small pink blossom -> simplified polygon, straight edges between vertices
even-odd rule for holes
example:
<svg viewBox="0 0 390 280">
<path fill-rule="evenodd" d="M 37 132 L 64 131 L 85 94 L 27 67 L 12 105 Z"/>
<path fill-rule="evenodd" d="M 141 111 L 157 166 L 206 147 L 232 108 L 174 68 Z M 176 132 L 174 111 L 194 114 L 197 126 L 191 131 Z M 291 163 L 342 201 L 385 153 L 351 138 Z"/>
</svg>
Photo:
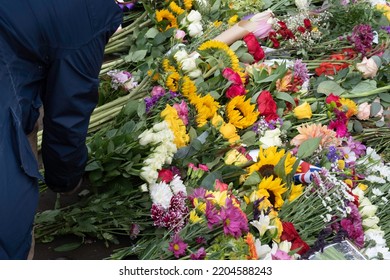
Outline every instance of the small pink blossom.
<svg viewBox="0 0 390 280">
<path fill-rule="evenodd" d="M 185 31 L 178 29 L 177 28 L 175 35 L 175 39 L 182 40 L 185 36 L 186 35 Z"/>
<path fill-rule="evenodd" d="M 224 191 L 226 191 L 228 189 L 228 185 L 227 184 L 220 181 L 221 180 L 216 179 L 214 189 L 221 192 Z"/>
<path fill-rule="evenodd" d="M 169 250 L 173 253 L 176 258 L 178 258 L 181 256 L 185 255 L 186 250 L 188 246 L 188 244 L 186 244 L 176 233 L 173 238 L 171 242 L 170 241 L 169 246 L 168 250 Z"/>
<path fill-rule="evenodd" d="M 180 104 L 176 103 L 173 106 L 176 110 L 180 119 L 183 121 L 184 125 L 188 125 L 188 106 L 186 102 L 182 101 Z"/>
<path fill-rule="evenodd" d="M 369 102 L 363 102 L 365 103 L 361 103 L 358 108 L 357 118 L 360 120 L 368 120 L 370 116 L 370 113 L 371 105 L 367 103 Z"/>
</svg>

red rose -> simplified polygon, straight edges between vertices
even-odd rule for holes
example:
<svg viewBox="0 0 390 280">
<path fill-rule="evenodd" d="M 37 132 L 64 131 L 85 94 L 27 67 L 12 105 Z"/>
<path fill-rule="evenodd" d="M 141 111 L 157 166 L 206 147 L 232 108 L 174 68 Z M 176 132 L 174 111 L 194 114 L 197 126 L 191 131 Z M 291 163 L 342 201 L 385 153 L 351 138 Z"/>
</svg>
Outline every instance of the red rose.
<svg viewBox="0 0 390 280">
<path fill-rule="evenodd" d="M 230 99 L 231 99 L 237 96 L 245 95 L 246 94 L 246 90 L 245 88 L 242 84 L 238 85 L 234 84 L 228 88 L 226 92 L 226 97 Z"/>
<path fill-rule="evenodd" d="M 174 175 L 172 171 L 168 169 L 161 169 L 158 173 L 158 178 L 163 182 L 168 183 L 172 181 Z"/>
<path fill-rule="evenodd" d="M 233 84 L 240 85 L 242 84 L 242 81 L 240 75 L 233 70 L 234 69 L 229 68 L 225 68 L 222 72 L 223 77 L 232 82 Z"/>
<path fill-rule="evenodd" d="M 253 33 L 249 33 L 243 37 L 243 39 L 247 45 L 248 51 L 254 58 L 256 62 L 257 62 L 264 58 L 265 56 L 264 52 L 259 43 L 257 39 Z"/>
<path fill-rule="evenodd" d="M 276 120 L 279 117 L 276 112 L 277 110 L 277 105 L 269 91 L 263 90 L 257 98 L 258 110 L 261 114 L 261 115 L 265 116 L 266 121 Z"/>
<path fill-rule="evenodd" d="M 306 29 L 310 31 L 312 28 L 311 21 L 307 18 L 305 18 L 304 21 L 304 25 Z"/>
<path fill-rule="evenodd" d="M 296 29 L 301 33 L 305 33 L 306 31 L 305 27 L 301 26 L 300 26 Z"/>
</svg>

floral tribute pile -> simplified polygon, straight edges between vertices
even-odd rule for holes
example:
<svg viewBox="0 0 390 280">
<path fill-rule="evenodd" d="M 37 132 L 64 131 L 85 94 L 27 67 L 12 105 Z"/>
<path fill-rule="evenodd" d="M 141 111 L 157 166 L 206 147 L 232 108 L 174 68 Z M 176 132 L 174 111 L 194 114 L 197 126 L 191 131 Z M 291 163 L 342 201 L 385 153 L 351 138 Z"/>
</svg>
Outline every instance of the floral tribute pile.
<svg viewBox="0 0 390 280">
<path fill-rule="evenodd" d="M 36 237 L 47 243 L 63 234 L 75 234 L 81 237 L 92 236 L 124 246 L 111 254 L 111 259 L 241 259 L 292 260 L 307 259 L 328 245 L 347 240 L 367 259 L 390 259 L 390 164 L 390 125 L 389 120 L 390 92 L 390 5 L 384 1 L 341 0 L 323 1 L 296 0 L 292 1 L 167 0 L 163 1 L 133 1 L 126 13 L 142 10 L 144 21 L 131 29 L 123 27 L 127 40 L 121 40 L 116 52 L 109 52 L 125 63 L 119 68 L 111 69 L 102 74 L 102 92 L 119 95 L 114 101 L 119 107 L 104 114 L 110 121 L 100 119 L 99 130 L 90 134 L 88 145 L 90 158 L 86 169 L 92 189 L 78 204 L 38 213 L 36 219 Z"/>
</svg>

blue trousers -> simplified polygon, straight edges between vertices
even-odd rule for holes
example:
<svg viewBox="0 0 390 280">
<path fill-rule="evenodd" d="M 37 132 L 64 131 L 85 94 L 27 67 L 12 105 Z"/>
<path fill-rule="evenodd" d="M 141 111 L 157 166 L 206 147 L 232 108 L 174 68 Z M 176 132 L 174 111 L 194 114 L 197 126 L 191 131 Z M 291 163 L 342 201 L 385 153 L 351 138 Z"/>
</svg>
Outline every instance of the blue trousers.
<svg viewBox="0 0 390 280">
<path fill-rule="evenodd" d="M 42 147 L 41 151 L 45 171 L 44 178 L 46 184 L 55 192 L 65 192 L 74 187 L 83 175 L 87 157 L 85 142 L 90 116 L 98 101 L 98 77 L 103 59 L 105 45 L 122 21 L 122 12 L 113 0 L 20 0 L 16 1 L 0 0 L 0 259 L 26 259 L 31 243 L 31 233 L 38 200 L 38 180 L 42 178 L 35 158 L 26 136 L 32 131 L 39 116 L 39 109 L 43 104 L 44 110 Z"/>
</svg>

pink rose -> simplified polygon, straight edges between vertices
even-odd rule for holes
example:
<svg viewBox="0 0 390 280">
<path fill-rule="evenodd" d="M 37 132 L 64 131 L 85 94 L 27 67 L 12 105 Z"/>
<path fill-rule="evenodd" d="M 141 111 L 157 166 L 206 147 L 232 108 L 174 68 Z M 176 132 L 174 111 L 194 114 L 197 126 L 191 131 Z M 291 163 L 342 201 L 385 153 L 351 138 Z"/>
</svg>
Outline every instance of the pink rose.
<svg viewBox="0 0 390 280">
<path fill-rule="evenodd" d="M 365 102 L 361 104 L 360 104 L 358 108 L 358 112 L 357 115 L 356 115 L 359 120 L 368 120 L 370 116 L 370 113 L 371 105 L 367 103 L 369 102 Z"/>
</svg>

